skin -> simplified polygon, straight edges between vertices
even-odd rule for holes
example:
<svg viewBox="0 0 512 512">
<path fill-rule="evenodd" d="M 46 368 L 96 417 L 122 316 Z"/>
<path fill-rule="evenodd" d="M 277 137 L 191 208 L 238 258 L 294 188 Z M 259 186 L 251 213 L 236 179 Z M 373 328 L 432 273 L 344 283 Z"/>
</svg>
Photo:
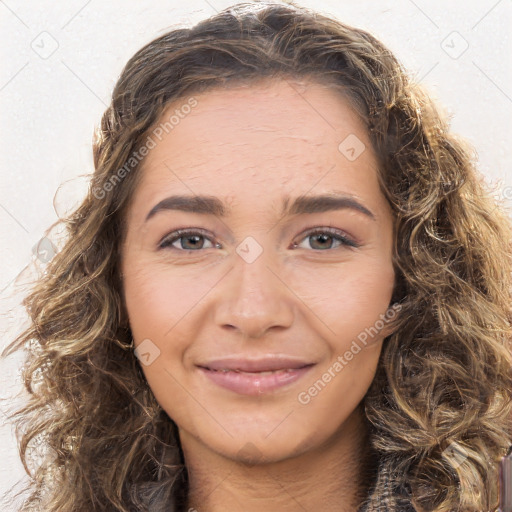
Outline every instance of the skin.
<svg viewBox="0 0 512 512">
<path fill-rule="evenodd" d="M 275 80 L 209 91 L 195 96 L 198 103 L 146 156 L 142 178 L 126 216 L 126 239 L 121 251 L 124 297 L 136 348 L 147 338 L 161 353 L 142 369 L 159 404 L 177 424 L 190 480 L 189 506 L 199 511 L 253 511 L 354 510 L 367 488 L 360 464 L 367 445 L 365 421 L 360 404 L 374 377 L 387 327 L 372 338 L 307 405 L 298 400 L 350 347 L 359 334 L 374 324 L 390 305 L 395 276 L 392 263 L 393 221 L 391 211 L 378 186 L 377 163 L 364 126 L 341 93 L 316 83 Z M 257 396 L 241 395 L 215 385 L 195 365 L 222 356 L 260 357 L 282 353 L 316 363 L 308 373 L 288 386 Z M 374 219 L 352 209 L 280 217 L 282 198 L 338 192 L 351 195 L 373 213 Z M 145 222 L 148 212 L 161 200 L 174 194 L 202 194 L 219 197 L 229 212 L 225 217 L 172 210 L 160 211 Z M 332 226 L 361 244 L 357 248 L 339 243 L 336 238 L 318 241 L 307 230 Z M 192 244 L 189 237 L 175 238 L 172 247 L 159 248 L 160 241 L 178 228 L 204 229 L 209 235 Z M 356 136 L 367 148 L 352 162 L 337 147 L 350 133 Z M 235 251 L 246 237 L 253 237 L 263 252 L 250 264 Z M 169 113 L 186 103 L 186 99 L 169 105 Z"/>
</svg>

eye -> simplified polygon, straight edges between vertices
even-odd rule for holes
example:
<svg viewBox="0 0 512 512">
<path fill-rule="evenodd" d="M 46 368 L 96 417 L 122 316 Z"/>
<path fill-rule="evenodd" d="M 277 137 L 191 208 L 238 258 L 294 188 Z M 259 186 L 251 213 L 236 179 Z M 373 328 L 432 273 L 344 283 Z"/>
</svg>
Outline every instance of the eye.
<svg viewBox="0 0 512 512">
<path fill-rule="evenodd" d="M 314 230 L 308 231 L 302 240 L 310 239 L 311 240 L 310 244 L 313 249 L 323 250 L 327 250 L 343 246 L 358 248 L 361 245 L 348 237 L 342 231 L 332 228 L 325 227 L 323 228 L 315 228 Z M 294 248 L 303 248 L 298 243 L 293 243 Z M 337 243 L 337 246 L 333 245 Z"/>
<path fill-rule="evenodd" d="M 214 243 L 208 234 L 202 230 L 179 229 L 166 236 L 159 244 L 159 248 L 164 249 L 168 248 L 185 251 L 194 251 L 202 249 L 215 248 L 220 248 L 220 244 Z M 301 240 L 311 239 L 310 246 L 316 250 L 328 250 L 343 246 L 358 248 L 361 245 L 348 237 L 341 231 L 334 228 L 325 227 L 323 228 L 316 228 L 307 232 Z M 293 248 L 307 248 L 294 243 Z M 210 246 L 205 245 L 205 240 L 209 242 Z"/>
<path fill-rule="evenodd" d="M 193 230 L 179 229 L 168 235 L 159 243 L 159 248 L 163 249 L 166 248 L 170 248 L 180 250 L 190 250 L 192 251 L 207 248 L 220 247 L 220 244 L 213 244 L 207 234 L 201 230 Z M 211 247 L 205 247 L 205 239 L 211 242 Z M 174 244 L 178 243 L 178 247 Z"/>
</svg>

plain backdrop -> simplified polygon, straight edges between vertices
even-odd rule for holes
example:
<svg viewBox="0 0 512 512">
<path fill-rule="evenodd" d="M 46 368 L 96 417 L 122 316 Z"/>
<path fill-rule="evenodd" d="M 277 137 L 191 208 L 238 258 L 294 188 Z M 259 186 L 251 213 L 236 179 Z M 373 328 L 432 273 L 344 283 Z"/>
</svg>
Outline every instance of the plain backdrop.
<svg viewBox="0 0 512 512">
<path fill-rule="evenodd" d="M 191 0 L 186 3 L 177 1 L 119 0 L 104 2 L 97 0 L 69 0 L 65 2 L 14 0 L 0 0 L 0 26 L 2 33 L 0 80 L 1 143 L 0 218 L 0 349 L 23 327 L 24 313 L 19 305 L 24 293 L 32 261 L 44 265 L 35 248 L 49 226 L 79 201 L 86 189 L 86 179 L 78 177 L 93 171 L 91 144 L 93 132 L 109 102 L 113 86 L 125 62 L 144 44 L 181 24 L 189 25 L 237 2 L 218 0 Z M 451 116 L 453 130 L 470 141 L 478 153 L 481 171 L 500 199 L 512 204 L 512 174 L 511 163 L 512 75 L 511 54 L 512 1 L 506 0 L 398 0 L 394 1 L 370 0 L 303 0 L 301 4 L 372 32 L 392 50 L 415 78 L 426 85 Z M 7 407 L 17 403 L 11 397 L 21 390 L 19 374 L 22 362 L 19 355 L 0 362 L 0 398 L 5 399 L 0 404 L 0 494 L 12 487 L 24 474 L 18 455 L 12 426 L 6 419 Z M 60 188 L 54 208 L 54 196 L 60 184 Z"/>
</svg>

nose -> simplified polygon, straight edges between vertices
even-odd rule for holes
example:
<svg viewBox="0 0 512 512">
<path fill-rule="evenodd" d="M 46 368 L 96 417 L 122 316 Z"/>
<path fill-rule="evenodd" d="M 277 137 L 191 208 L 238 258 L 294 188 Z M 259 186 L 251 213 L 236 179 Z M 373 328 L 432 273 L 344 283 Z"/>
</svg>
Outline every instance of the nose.
<svg viewBox="0 0 512 512">
<path fill-rule="evenodd" d="M 244 338 L 262 338 L 270 329 L 279 330 L 288 328 L 293 324 L 294 316 L 294 301 L 295 295 L 286 282 L 285 276 L 275 269 L 276 265 L 269 266 L 271 257 L 267 257 L 268 251 L 264 251 L 261 255 L 253 261 L 245 259 L 237 254 L 234 257 L 234 267 L 222 281 L 222 285 L 217 289 L 218 297 L 215 312 L 215 324 L 224 329 L 237 330 Z"/>
</svg>

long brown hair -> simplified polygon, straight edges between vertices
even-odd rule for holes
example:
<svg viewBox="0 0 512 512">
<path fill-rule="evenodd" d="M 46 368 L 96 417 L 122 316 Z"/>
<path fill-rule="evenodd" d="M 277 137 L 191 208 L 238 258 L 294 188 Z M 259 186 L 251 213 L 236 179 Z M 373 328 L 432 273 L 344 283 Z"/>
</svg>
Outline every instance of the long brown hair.
<svg viewBox="0 0 512 512">
<path fill-rule="evenodd" d="M 378 470 L 364 507 L 374 511 L 389 487 L 405 489 L 416 510 L 491 510 L 497 506 L 497 462 L 512 442 L 511 309 L 512 230 L 509 220 L 490 195 L 475 167 L 473 152 L 467 144 L 450 133 L 446 119 L 385 46 L 368 33 L 298 6 L 262 2 L 238 4 L 190 28 L 176 29 L 148 43 L 129 60 L 117 82 L 94 141 L 94 171 L 86 199 L 64 221 L 68 238 L 24 301 L 31 325 L 6 348 L 4 356 L 22 348 L 28 353 L 23 378 L 31 400 L 14 416 L 20 436 L 20 456 L 33 481 L 22 511 L 44 504 L 44 511 L 177 510 L 187 500 L 187 475 L 175 425 L 155 400 L 133 352 L 119 269 L 119 251 L 125 233 L 124 216 L 145 159 L 133 156 L 148 142 L 167 105 L 180 99 L 189 104 L 194 94 L 241 81 L 299 78 L 331 84 L 340 89 L 365 122 L 379 165 L 381 189 L 392 208 L 395 224 L 394 263 L 397 277 L 393 299 L 402 305 L 396 331 L 385 340 L 375 379 L 363 402 Z M 27 446 L 38 441 L 49 455 L 33 473 L 26 465 Z M 389 510 L 398 510 L 398 501 L 389 498 Z"/>
</svg>

